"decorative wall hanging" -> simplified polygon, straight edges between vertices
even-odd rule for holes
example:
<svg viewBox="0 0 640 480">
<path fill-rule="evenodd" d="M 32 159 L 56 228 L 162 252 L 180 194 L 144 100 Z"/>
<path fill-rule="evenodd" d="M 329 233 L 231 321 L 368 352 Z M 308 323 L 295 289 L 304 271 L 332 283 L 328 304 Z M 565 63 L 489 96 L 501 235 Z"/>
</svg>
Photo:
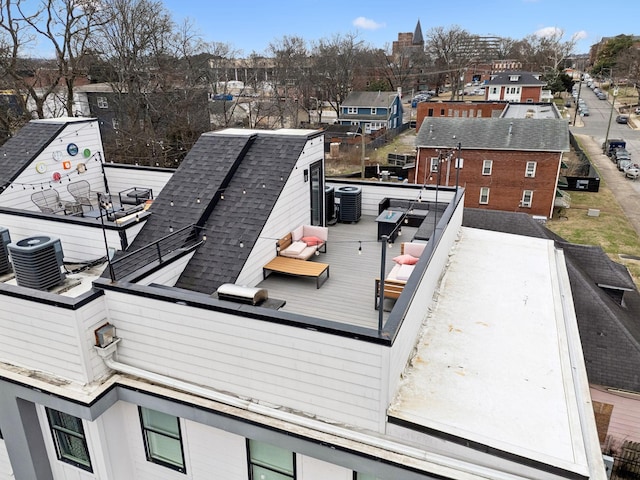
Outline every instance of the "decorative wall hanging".
<svg viewBox="0 0 640 480">
<path fill-rule="evenodd" d="M 62 160 L 63 156 L 63 154 L 61 151 L 57 150 L 52 153 L 52 155 L 53 159 L 58 162 Z"/>
<path fill-rule="evenodd" d="M 67 145 L 67 151 L 69 155 L 74 156 L 78 154 L 78 147 L 76 144 L 72 143 L 71 143 Z"/>
<path fill-rule="evenodd" d="M 61 180 L 61 174 L 58 172 L 54 172 L 52 175 L 52 179 L 57 182 Z"/>
<path fill-rule="evenodd" d="M 71 161 L 65 161 L 62 163 L 63 169 L 67 170 L 71 168 Z"/>
<path fill-rule="evenodd" d="M 45 163 L 43 162 L 38 162 L 35 166 L 36 171 L 41 174 L 45 173 L 47 169 L 47 167 Z"/>
<path fill-rule="evenodd" d="M 86 172 L 86 164 L 84 163 L 79 163 L 76 168 L 78 173 L 82 173 Z"/>
<path fill-rule="evenodd" d="M 85 148 L 83 151 L 83 155 L 85 158 L 89 158 L 91 155 L 91 150 L 89 148 Z"/>
</svg>

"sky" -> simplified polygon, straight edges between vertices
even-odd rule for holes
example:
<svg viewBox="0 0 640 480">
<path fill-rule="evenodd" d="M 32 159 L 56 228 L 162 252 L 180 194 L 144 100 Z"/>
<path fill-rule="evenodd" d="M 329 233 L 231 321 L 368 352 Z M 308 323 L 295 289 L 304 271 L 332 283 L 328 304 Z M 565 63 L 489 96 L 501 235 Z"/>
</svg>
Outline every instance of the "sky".
<svg viewBox="0 0 640 480">
<path fill-rule="evenodd" d="M 458 26 L 472 34 L 491 35 L 520 39 L 532 34 L 545 34 L 559 29 L 564 33 L 563 42 L 576 38 L 575 53 L 588 53 L 590 46 L 605 37 L 621 34 L 640 34 L 631 30 L 640 16 L 640 0 L 624 0 L 615 3 L 616 9 L 608 9 L 601 1 L 589 0 L 574 1 L 564 0 L 459 0 L 453 3 L 443 0 L 425 0 L 417 2 L 330 0 L 319 1 L 303 0 L 247 0 L 241 1 L 161 0 L 177 23 L 189 18 L 205 40 L 226 43 L 246 56 L 253 52 L 264 53 L 269 43 L 285 36 L 299 36 L 308 41 L 355 33 L 359 39 L 378 49 L 390 46 L 400 32 L 413 32 L 419 19 L 425 39 L 430 28 Z"/>
</svg>

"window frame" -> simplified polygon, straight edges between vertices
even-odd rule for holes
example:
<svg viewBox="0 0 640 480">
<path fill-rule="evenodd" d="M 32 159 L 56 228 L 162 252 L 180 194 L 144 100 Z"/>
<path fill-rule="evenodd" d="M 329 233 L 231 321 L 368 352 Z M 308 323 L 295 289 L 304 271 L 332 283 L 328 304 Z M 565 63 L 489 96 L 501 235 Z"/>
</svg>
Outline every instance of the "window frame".
<svg viewBox="0 0 640 480">
<path fill-rule="evenodd" d="M 98 108 L 103 109 L 108 109 L 108 101 L 107 97 L 101 96 L 97 96 L 96 99 Z"/>
<path fill-rule="evenodd" d="M 57 458 L 60 461 L 71 465 L 83 470 L 93 473 L 92 462 L 82 419 L 61 411 L 45 407 L 48 422 Z M 86 462 L 78 457 L 73 455 L 67 450 L 71 440 L 80 440 L 83 448 L 86 453 Z M 75 423 L 79 426 L 79 431 L 73 430 L 63 425 L 59 425 L 55 416 L 64 416 L 74 419 Z"/>
<path fill-rule="evenodd" d="M 180 418 L 154 409 L 139 406 L 138 409 L 146 459 L 150 462 L 186 474 L 187 472 L 184 451 L 182 431 Z M 158 456 L 156 452 L 152 452 L 152 447 L 150 443 L 148 433 L 161 436 L 171 440 L 178 441 L 180 448 L 182 466 L 176 465 Z M 145 424 L 145 419 L 143 414 L 143 410 L 163 414 L 175 418 L 177 427 L 177 434 L 172 434 L 168 432 L 161 431 Z"/>
<path fill-rule="evenodd" d="M 492 175 L 492 170 L 493 160 L 483 160 L 482 171 L 482 175 L 484 176 L 488 176 Z M 487 168 L 488 165 L 488 170 Z"/>
<path fill-rule="evenodd" d="M 358 112 L 358 108 L 356 107 L 347 107 L 347 114 L 357 114 Z"/>
<path fill-rule="evenodd" d="M 526 164 L 525 173 L 525 177 L 530 178 L 535 178 L 536 171 L 537 167 L 537 162 L 535 161 L 528 161 Z M 532 166 L 532 168 L 529 167 Z"/>
<path fill-rule="evenodd" d="M 488 187 L 481 187 L 480 189 L 479 204 L 483 205 L 487 205 L 489 202 L 490 192 L 490 188 Z M 483 202 L 483 197 L 487 197 L 484 200 Z"/>
<path fill-rule="evenodd" d="M 251 438 L 246 438 L 246 448 L 247 453 L 248 475 L 250 480 L 255 480 L 253 471 L 255 466 L 256 467 L 267 470 L 276 474 L 279 476 L 295 480 L 297 479 L 297 461 L 295 452 L 291 452 L 291 475 L 284 469 L 279 468 L 274 465 L 270 465 L 260 462 L 252 457 L 251 443 L 267 445 L 288 452 L 288 450 L 268 443 L 250 439 Z"/>
<path fill-rule="evenodd" d="M 429 168 L 430 173 L 438 173 L 438 169 L 439 159 L 438 157 L 430 157 L 430 170 Z"/>
<path fill-rule="evenodd" d="M 520 207 L 525 208 L 530 208 L 532 207 L 532 203 L 534 191 L 532 190 L 523 190 L 522 199 L 521 197 Z M 526 200 L 526 197 L 528 197 L 528 200 Z"/>
<path fill-rule="evenodd" d="M 377 109 L 376 107 L 372 107 L 371 110 L 371 115 L 377 115 Z"/>
</svg>

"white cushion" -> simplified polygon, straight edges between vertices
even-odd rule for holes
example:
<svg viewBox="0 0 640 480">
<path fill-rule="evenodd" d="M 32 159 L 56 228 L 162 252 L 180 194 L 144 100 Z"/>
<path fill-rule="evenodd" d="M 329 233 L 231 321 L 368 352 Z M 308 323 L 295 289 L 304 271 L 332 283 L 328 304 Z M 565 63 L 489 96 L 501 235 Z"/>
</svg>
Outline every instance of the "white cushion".
<svg viewBox="0 0 640 480">
<path fill-rule="evenodd" d="M 304 235 L 304 226 L 301 225 L 295 229 L 291 232 L 293 242 L 298 242 Z"/>
<path fill-rule="evenodd" d="M 396 275 L 396 279 L 402 281 L 407 281 L 409 278 L 414 269 L 414 265 L 408 265 L 404 264 L 406 265 L 399 265 L 399 269 L 397 271 Z"/>
<path fill-rule="evenodd" d="M 421 243 L 405 242 L 403 248 L 403 253 L 406 254 L 411 255 L 415 257 L 420 257 L 427 243 Z"/>
<path fill-rule="evenodd" d="M 307 247 L 306 243 L 302 241 L 295 241 L 288 247 L 283 251 L 287 253 L 287 254 L 298 255 L 304 251 Z M 283 252 L 280 253 L 283 254 Z"/>
</svg>

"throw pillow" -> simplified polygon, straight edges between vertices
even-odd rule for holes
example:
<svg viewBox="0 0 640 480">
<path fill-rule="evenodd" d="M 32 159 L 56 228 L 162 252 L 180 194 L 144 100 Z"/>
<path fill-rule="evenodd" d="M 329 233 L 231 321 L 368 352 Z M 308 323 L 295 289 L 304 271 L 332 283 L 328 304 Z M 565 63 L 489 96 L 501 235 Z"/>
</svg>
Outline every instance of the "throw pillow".
<svg viewBox="0 0 640 480">
<path fill-rule="evenodd" d="M 317 246 L 322 244 L 323 240 L 317 237 L 313 236 L 306 236 L 308 237 L 303 237 L 302 240 L 304 242 L 309 246 Z"/>
<path fill-rule="evenodd" d="M 414 265 L 418 262 L 418 258 L 408 254 L 404 254 L 393 258 L 393 261 L 401 265 Z"/>
</svg>

